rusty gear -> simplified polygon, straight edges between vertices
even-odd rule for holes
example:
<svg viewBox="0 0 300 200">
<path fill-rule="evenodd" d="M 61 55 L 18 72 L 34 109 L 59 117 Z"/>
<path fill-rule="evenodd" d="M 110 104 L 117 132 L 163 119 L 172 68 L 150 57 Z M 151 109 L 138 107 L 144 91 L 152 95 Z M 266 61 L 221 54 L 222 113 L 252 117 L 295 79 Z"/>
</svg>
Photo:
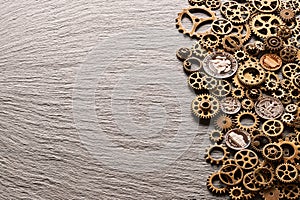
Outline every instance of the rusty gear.
<svg viewBox="0 0 300 200">
<path fill-rule="evenodd" d="M 285 62 L 294 62 L 296 60 L 297 56 L 298 49 L 296 47 L 292 46 L 288 46 L 284 47 L 280 52 L 280 55 L 281 59 Z"/>
<path fill-rule="evenodd" d="M 233 126 L 234 125 L 231 117 L 226 115 L 222 115 L 218 117 L 215 122 L 216 127 L 222 131 L 226 131 L 232 128 Z"/>
</svg>

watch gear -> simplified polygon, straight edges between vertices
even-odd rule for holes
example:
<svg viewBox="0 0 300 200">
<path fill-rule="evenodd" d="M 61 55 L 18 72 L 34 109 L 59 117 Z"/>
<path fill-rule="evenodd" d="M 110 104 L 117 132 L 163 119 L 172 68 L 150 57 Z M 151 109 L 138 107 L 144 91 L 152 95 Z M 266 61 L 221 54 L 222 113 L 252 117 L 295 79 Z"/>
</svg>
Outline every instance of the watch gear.
<svg viewBox="0 0 300 200">
<path fill-rule="evenodd" d="M 224 97 L 230 94 L 231 90 L 231 85 L 228 81 L 224 80 L 218 80 L 218 81 L 217 85 L 215 89 L 213 89 L 212 94 L 218 97 Z"/>
<path fill-rule="evenodd" d="M 201 38 L 200 41 L 201 44 L 203 48 L 204 48 L 208 50 L 212 50 L 216 49 L 219 45 L 220 44 L 220 40 L 219 36 L 215 35 L 217 34 L 212 33 L 208 32 L 210 33 L 204 33 Z"/>
<path fill-rule="evenodd" d="M 223 161 L 229 158 L 229 154 L 231 154 L 228 152 L 226 147 L 222 145 L 220 145 L 216 144 L 212 146 L 207 150 L 207 154 L 205 156 L 206 161 L 212 164 L 219 165 L 223 163 Z M 222 155 L 221 157 L 217 157 L 217 158 L 213 156 L 213 152 L 214 154 L 215 152 L 219 152 L 223 154 Z"/>
<path fill-rule="evenodd" d="M 228 34 L 232 31 L 233 27 L 232 23 L 229 21 L 225 19 L 218 19 L 214 21 L 211 26 L 212 27 L 211 29 L 215 34 L 220 35 L 226 35 Z M 211 1 L 209 0 L 208 0 L 206 1 Z"/>
<path fill-rule="evenodd" d="M 274 174 L 272 170 L 272 169 L 265 167 L 259 167 L 255 169 L 253 175 L 254 180 L 261 186 L 264 187 L 272 184 L 274 180 Z"/>
<path fill-rule="evenodd" d="M 215 116 L 219 111 L 219 103 L 217 99 L 213 96 L 207 94 L 203 94 L 198 96 L 192 101 L 192 110 L 195 115 L 200 118 L 205 119 L 209 119 Z"/>
<path fill-rule="evenodd" d="M 232 200 L 242 200 L 244 197 L 244 190 L 240 187 L 235 187 L 231 188 L 229 192 L 229 196 L 230 196 Z"/>
<path fill-rule="evenodd" d="M 232 128 L 234 124 L 233 125 L 233 121 L 231 117 L 226 115 L 221 115 L 216 119 L 215 124 L 215 126 L 222 131 L 226 131 Z"/>
<path fill-rule="evenodd" d="M 186 59 L 183 63 L 183 65 L 185 72 L 190 73 L 196 72 L 200 70 L 202 67 L 202 63 L 198 58 L 194 57 L 190 57 Z"/>
<path fill-rule="evenodd" d="M 239 184 L 243 179 L 243 169 L 238 166 L 234 164 L 229 164 L 227 165 L 223 165 L 219 171 L 219 175 L 221 182 L 228 185 L 229 186 L 233 186 Z"/>
<path fill-rule="evenodd" d="M 249 172 L 246 174 L 245 175 L 243 178 L 243 186 L 248 190 L 252 192 L 256 192 L 260 190 L 261 188 L 259 184 L 254 180 L 254 171 L 250 171 L 252 172 Z"/>
<path fill-rule="evenodd" d="M 213 10 L 219 9 L 221 5 L 221 0 L 206 0 L 205 3 L 206 7 L 207 7 Z"/>
<path fill-rule="evenodd" d="M 236 59 L 240 62 L 241 62 L 245 61 L 249 59 L 249 55 L 244 51 L 243 50 L 239 50 L 234 53 Z"/>
<path fill-rule="evenodd" d="M 198 41 L 193 45 L 192 50 L 192 51 L 195 56 L 196 57 L 202 60 L 208 55 L 208 51 L 201 46 L 200 41 Z"/>
<path fill-rule="evenodd" d="M 252 137 L 251 145 L 254 150 L 258 152 L 263 152 L 263 148 L 268 144 L 272 142 L 272 141 L 269 136 L 268 136 L 264 134 L 259 134 Z"/>
<path fill-rule="evenodd" d="M 257 128 L 259 124 L 259 120 L 258 116 L 254 113 L 250 111 L 243 111 L 236 115 L 235 121 L 238 127 L 242 129 L 248 131 L 246 130 L 251 130 Z M 243 119 L 251 119 L 251 122 L 247 123 L 248 124 L 243 123 Z"/>
<path fill-rule="evenodd" d="M 300 65 L 293 63 L 289 63 L 285 65 L 282 68 L 282 74 L 285 78 L 290 79 L 300 71 Z M 283 86 L 284 88 L 289 89 L 290 85 L 289 85 L 286 87 Z"/>
<path fill-rule="evenodd" d="M 287 46 L 283 48 L 280 52 L 280 56 L 283 61 L 288 63 L 289 62 L 293 62 L 295 61 L 297 57 L 297 53 L 298 49 L 296 47 L 292 46 Z"/>
<path fill-rule="evenodd" d="M 283 8 L 280 12 L 280 16 L 283 21 L 288 22 L 289 22 L 295 19 L 295 12 L 293 10 L 284 8 L 284 10 Z"/>
<path fill-rule="evenodd" d="M 263 123 L 262 127 L 263 133 L 270 137 L 277 137 L 281 135 L 283 133 L 284 129 L 284 125 L 280 120 L 270 119 Z"/>
<path fill-rule="evenodd" d="M 268 160 L 271 161 L 276 161 L 280 160 L 283 156 L 283 150 L 280 145 L 279 145 L 276 143 L 270 143 L 266 145 L 265 145 L 262 151 L 263 156 Z"/>
<path fill-rule="evenodd" d="M 265 45 L 268 50 L 273 51 L 277 51 L 281 49 L 283 45 L 283 42 L 281 38 L 277 36 L 270 36 L 266 38 L 264 42 Z"/>
<path fill-rule="evenodd" d="M 241 88 L 233 88 L 231 92 L 232 96 L 237 99 L 240 99 L 244 98 L 245 94 L 244 90 Z"/>
<path fill-rule="evenodd" d="M 246 150 L 241 150 L 236 153 L 234 157 L 235 161 L 235 163 L 243 169 L 246 170 L 250 170 L 254 168 L 258 165 L 259 161 L 259 159 L 256 153 L 251 150 L 245 149 Z"/>
<path fill-rule="evenodd" d="M 234 24 L 242 24 L 246 22 L 250 17 L 250 13 L 251 14 L 248 7 L 242 4 L 241 4 L 235 3 L 237 4 L 230 4 L 226 9 L 225 13 L 225 17 Z"/>
<path fill-rule="evenodd" d="M 250 99 L 243 99 L 241 103 L 243 109 L 248 110 L 250 110 L 254 108 L 254 102 Z"/>
<path fill-rule="evenodd" d="M 182 61 L 183 61 L 189 58 L 190 56 L 191 58 L 192 52 L 189 48 L 183 48 L 185 47 L 181 48 L 176 52 L 176 54 L 177 58 Z"/>
<path fill-rule="evenodd" d="M 198 72 L 195 72 L 191 74 L 188 78 L 188 82 L 190 86 L 191 87 L 196 90 L 200 90 L 203 89 L 203 79 L 202 75 Z"/>
<path fill-rule="evenodd" d="M 229 34 L 231 35 L 226 35 L 222 40 L 222 45 L 224 49 L 228 52 L 236 52 L 234 51 L 240 50 L 243 44 L 239 35 L 235 34 Z"/>
<path fill-rule="evenodd" d="M 220 173 L 216 172 L 214 173 L 213 173 L 208 177 L 207 182 L 207 188 L 212 192 L 219 195 L 226 194 L 228 190 L 228 187 L 220 181 L 219 174 Z"/>
<path fill-rule="evenodd" d="M 257 63 L 252 62 L 250 61 L 246 61 L 244 65 L 239 67 L 237 74 L 239 81 L 243 84 L 249 86 L 256 86 L 262 84 L 265 80 L 265 76 L 266 74 L 263 68 Z"/>
<path fill-rule="evenodd" d="M 276 11 L 280 6 L 280 1 L 278 0 L 267 0 L 263 1 L 259 0 L 249 0 L 251 1 L 254 8 L 260 12 L 265 13 L 272 13 Z"/>
<path fill-rule="evenodd" d="M 223 141 L 223 133 L 221 131 L 217 130 L 212 130 L 210 133 L 210 140 L 214 142 L 219 143 Z"/>
<path fill-rule="evenodd" d="M 299 174 L 297 169 L 294 165 L 287 163 L 282 163 L 284 164 L 280 164 L 276 169 L 275 172 L 278 179 L 280 181 L 284 183 L 291 183 L 297 180 L 298 178 L 298 174 Z"/>
</svg>

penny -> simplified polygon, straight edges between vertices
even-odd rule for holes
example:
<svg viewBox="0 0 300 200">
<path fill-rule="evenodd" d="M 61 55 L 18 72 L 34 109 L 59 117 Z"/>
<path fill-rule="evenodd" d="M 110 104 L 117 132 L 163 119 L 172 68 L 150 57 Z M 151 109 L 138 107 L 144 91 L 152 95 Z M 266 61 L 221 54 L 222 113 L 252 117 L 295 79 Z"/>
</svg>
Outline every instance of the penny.
<svg viewBox="0 0 300 200">
<path fill-rule="evenodd" d="M 241 104 L 239 100 L 235 98 L 231 97 L 227 97 L 223 99 L 222 99 L 220 103 L 221 109 L 224 113 L 229 114 L 235 114 L 239 112 L 241 108 Z"/>
<path fill-rule="evenodd" d="M 225 136 L 225 142 L 228 147 L 234 150 L 241 150 L 246 148 L 249 147 L 249 146 L 251 142 L 251 138 L 250 134 L 246 131 L 241 129 L 236 128 L 227 132 Z"/>
<path fill-rule="evenodd" d="M 236 58 L 235 60 L 234 56 L 228 53 L 224 52 L 214 52 L 208 55 L 207 55 L 203 61 L 203 66 L 204 70 L 207 74 L 216 78 L 227 78 L 233 76 L 236 72 L 238 68 L 238 64 Z"/>
<path fill-rule="evenodd" d="M 264 69 L 268 70 L 269 71 L 275 71 L 279 69 L 282 65 L 282 60 L 278 55 L 274 54 L 264 54 L 260 59 L 260 63 Z"/>
<path fill-rule="evenodd" d="M 258 100 L 255 105 L 255 110 L 256 112 L 261 118 L 266 119 L 274 119 L 278 118 L 282 115 L 284 111 L 284 107 L 280 100 L 272 97 L 267 96 Z"/>
</svg>

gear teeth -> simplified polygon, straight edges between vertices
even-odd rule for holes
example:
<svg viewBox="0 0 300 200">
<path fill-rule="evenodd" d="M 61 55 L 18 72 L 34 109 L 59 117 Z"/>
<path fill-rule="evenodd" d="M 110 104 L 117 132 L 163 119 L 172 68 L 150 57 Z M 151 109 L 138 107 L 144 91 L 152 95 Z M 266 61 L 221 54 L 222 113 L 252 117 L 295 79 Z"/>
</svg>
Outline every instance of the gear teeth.
<svg viewBox="0 0 300 200">
<path fill-rule="evenodd" d="M 244 190 L 240 187 L 235 187 L 231 188 L 229 192 L 229 196 L 230 196 L 232 200 L 242 200 L 244 197 Z"/>
<path fill-rule="evenodd" d="M 258 127 L 260 121 L 258 117 L 254 112 L 250 111 L 244 111 L 240 112 L 237 116 L 236 115 L 235 122 L 239 128 L 240 128 L 247 131 L 255 129 Z M 253 119 L 253 121 L 252 125 L 243 125 L 241 121 L 245 116 L 251 116 L 249 117 Z"/>
<path fill-rule="evenodd" d="M 224 161 L 228 159 L 230 154 L 227 150 L 227 147 L 223 146 L 225 145 L 220 145 L 216 144 L 212 146 L 210 146 L 207 150 L 207 155 L 206 153 L 205 158 L 207 162 L 212 164 L 219 165 L 223 163 Z M 215 151 L 218 151 L 223 153 L 223 156 L 222 157 L 217 159 L 212 157 L 211 153 Z"/>
</svg>

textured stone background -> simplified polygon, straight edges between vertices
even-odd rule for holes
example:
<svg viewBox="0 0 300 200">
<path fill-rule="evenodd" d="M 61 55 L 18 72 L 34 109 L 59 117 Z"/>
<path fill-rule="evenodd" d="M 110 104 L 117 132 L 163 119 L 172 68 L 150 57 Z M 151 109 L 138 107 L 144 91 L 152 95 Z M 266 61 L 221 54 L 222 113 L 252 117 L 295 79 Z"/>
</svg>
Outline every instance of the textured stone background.
<svg viewBox="0 0 300 200">
<path fill-rule="evenodd" d="M 187 86 L 181 64 L 175 57 L 176 50 L 183 46 L 190 46 L 194 42 L 177 32 L 175 25 L 175 19 L 179 10 L 188 5 L 187 1 L 177 0 L 124 0 L 120 1 L 110 0 L 1 0 L 0 12 L 1 16 L 0 25 L 0 57 L 1 72 L 0 81 L 0 128 L 0 199 L 168 199 L 216 199 L 206 189 L 206 178 L 213 169 L 203 159 L 204 150 L 209 144 L 206 126 L 198 125 L 198 121 L 190 114 L 190 102 L 195 95 Z"/>
</svg>

